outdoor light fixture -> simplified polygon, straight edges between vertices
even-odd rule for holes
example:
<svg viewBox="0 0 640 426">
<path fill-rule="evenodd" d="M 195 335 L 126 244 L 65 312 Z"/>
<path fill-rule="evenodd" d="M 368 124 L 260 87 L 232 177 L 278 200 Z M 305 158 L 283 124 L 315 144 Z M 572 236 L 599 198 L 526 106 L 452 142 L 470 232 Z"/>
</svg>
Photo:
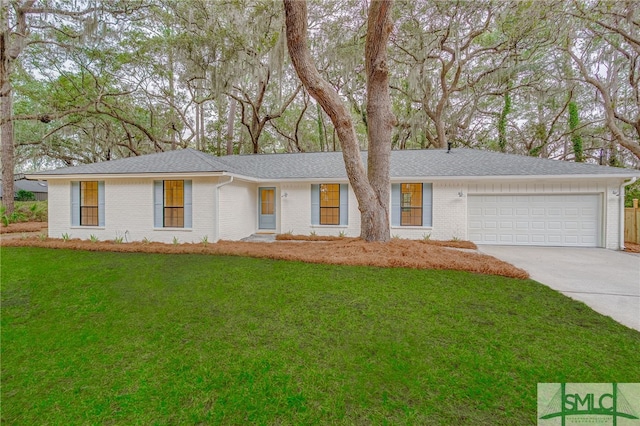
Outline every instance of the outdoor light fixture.
<svg viewBox="0 0 640 426">
<path fill-rule="evenodd" d="M 614 196 L 619 196 L 620 194 L 621 193 L 617 190 L 613 190 L 612 193 Z"/>
<path fill-rule="evenodd" d="M 288 197 L 288 193 L 286 192 L 284 192 L 281 196 L 281 198 L 286 198 Z"/>
<path fill-rule="evenodd" d="M 463 197 L 463 195 L 464 195 L 462 191 L 459 191 L 458 194 L 459 197 Z"/>
</svg>

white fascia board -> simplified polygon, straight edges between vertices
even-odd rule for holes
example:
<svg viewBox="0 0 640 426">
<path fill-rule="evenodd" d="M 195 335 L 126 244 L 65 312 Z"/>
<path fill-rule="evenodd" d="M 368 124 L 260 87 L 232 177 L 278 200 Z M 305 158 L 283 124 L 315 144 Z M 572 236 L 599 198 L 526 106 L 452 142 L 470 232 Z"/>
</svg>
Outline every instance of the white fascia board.
<svg viewBox="0 0 640 426">
<path fill-rule="evenodd" d="M 146 178 L 162 179 L 163 178 L 181 178 L 204 177 L 215 177 L 227 175 L 225 172 L 198 172 L 186 173 L 139 173 L 107 174 L 53 174 L 49 175 L 43 174 L 25 174 L 25 177 L 30 180 L 94 180 L 117 179 Z"/>
<path fill-rule="evenodd" d="M 390 181 L 394 183 L 400 182 L 465 181 L 500 181 L 504 180 L 513 181 L 550 180 L 562 180 L 609 179 L 624 180 L 636 176 L 640 177 L 640 173 L 635 175 L 604 174 L 600 175 L 596 174 L 582 175 L 520 175 L 498 176 L 425 176 L 391 177 Z M 260 183 L 349 183 L 348 179 L 343 177 L 339 178 L 325 177 L 327 178 L 291 178 L 281 179 L 275 178 L 271 179 L 255 178 L 247 178 L 247 180 Z"/>
<path fill-rule="evenodd" d="M 395 182 L 444 181 L 525 181 L 558 180 L 581 180 L 606 179 L 625 180 L 635 176 L 640 176 L 640 173 L 636 175 L 600 174 L 578 175 L 520 175 L 498 176 L 434 176 L 418 177 L 414 176 L 408 177 L 392 177 L 390 181 Z"/>
<path fill-rule="evenodd" d="M 32 180 L 94 180 L 136 178 L 178 178 L 232 176 L 236 179 L 249 182 L 262 183 L 349 183 L 348 177 L 300 178 L 259 178 L 227 172 L 200 172 L 186 173 L 146 173 L 124 174 L 44 174 L 25 174 L 26 178 Z M 562 180 L 607 179 L 624 180 L 635 177 L 640 177 L 640 172 L 631 171 L 627 174 L 577 174 L 555 175 L 508 175 L 498 176 L 494 175 L 484 176 L 423 176 L 391 177 L 391 182 L 458 181 L 503 181 Z"/>
</svg>

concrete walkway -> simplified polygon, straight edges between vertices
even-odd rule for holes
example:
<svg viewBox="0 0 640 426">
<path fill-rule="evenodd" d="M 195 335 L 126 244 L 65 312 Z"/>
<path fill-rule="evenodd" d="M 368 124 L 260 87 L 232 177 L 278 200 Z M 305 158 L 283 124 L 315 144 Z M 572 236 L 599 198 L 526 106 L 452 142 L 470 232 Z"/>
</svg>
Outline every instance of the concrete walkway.
<svg viewBox="0 0 640 426">
<path fill-rule="evenodd" d="M 479 251 L 503 260 L 528 271 L 533 279 L 572 298 L 583 302 L 599 313 L 609 316 L 620 323 L 629 327 L 640 331 L 640 255 L 631 253 L 595 248 L 540 247 L 480 245 Z"/>
<path fill-rule="evenodd" d="M 265 234 L 267 233 L 263 234 L 253 234 L 247 237 L 241 239 L 241 241 L 246 242 L 265 242 L 269 243 L 277 241 L 276 240 L 276 235 L 275 233 Z"/>
</svg>

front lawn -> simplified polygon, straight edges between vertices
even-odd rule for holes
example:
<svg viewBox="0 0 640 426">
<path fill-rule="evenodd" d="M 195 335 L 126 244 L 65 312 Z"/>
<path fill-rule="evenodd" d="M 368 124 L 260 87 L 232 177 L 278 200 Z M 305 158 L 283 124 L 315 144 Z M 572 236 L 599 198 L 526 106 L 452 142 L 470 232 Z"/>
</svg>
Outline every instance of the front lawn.
<svg viewBox="0 0 640 426">
<path fill-rule="evenodd" d="M 640 334 L 533 281 L 459 272 L 324 265 L 223 256 L 92 252 L 21 247 L 1 247 L 2 320 L 2 424 L 445 424 L 494 425 L 535 424 L 537 382 L 637 382 L 640 375 Z"/>
</svg>

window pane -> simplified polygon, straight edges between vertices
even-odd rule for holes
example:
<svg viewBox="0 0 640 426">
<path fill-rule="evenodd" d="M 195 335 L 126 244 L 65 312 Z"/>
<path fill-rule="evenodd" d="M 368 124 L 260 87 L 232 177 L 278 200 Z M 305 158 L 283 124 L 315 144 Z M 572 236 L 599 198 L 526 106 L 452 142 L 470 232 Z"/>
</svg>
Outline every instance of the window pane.
<svg viewBox="0 0 640 426">
<path fill-rule="evenodd" d="M 320 184 L 320 207 L 339 207 L 340 203 L 340 184 Z"/>
<path fill-rule="evenodd" d="M 180 207 L 164 207 L 164 227 L 184 227 L 184 208 Z"/>
<path fill-rule="evenodd" d="M 320 225 L 340 225 L 340 184 L 320 184 Z"/>
<path fill-rule="evenodd" d="M 98 207 L 98 181 L 93 181 L 91 182 L 80 182 L 81 206 L 91 206 Z"/>
<path fill-rule="evenodd" d="M 98 226 L 98 207 L 89 207 L 81 206 L 80 223 L 81 226 Z"/>
<path fill-rule="evenodd" d="M 164 203 L 165 207 L 184 207 L 184 181 L 181 180 L 177 181 L 164 181 Z"/>
<path fill-rule="evenodd" d="M 80 226 L 98 226 L 98 181 L 90 181 L 88 182 L 80 182 Z"/>
<path fill-rule="evenodd" d="M 409 184 L 401 184 L 401 226 L 422 226 L 422 194 L 423 188 L 421 183 L 411 183 Z"/>
<path fill-rule="evenodd" d="M 168 180 L 164 182 L 164 227 L 184 227 L 184 180 Z"/>
<path fill-rule="evenodd" d="M 270 215 L 274 214 L 274 207 L 275 189 L 261 189 L 261 214 Z"/>
</svg>

